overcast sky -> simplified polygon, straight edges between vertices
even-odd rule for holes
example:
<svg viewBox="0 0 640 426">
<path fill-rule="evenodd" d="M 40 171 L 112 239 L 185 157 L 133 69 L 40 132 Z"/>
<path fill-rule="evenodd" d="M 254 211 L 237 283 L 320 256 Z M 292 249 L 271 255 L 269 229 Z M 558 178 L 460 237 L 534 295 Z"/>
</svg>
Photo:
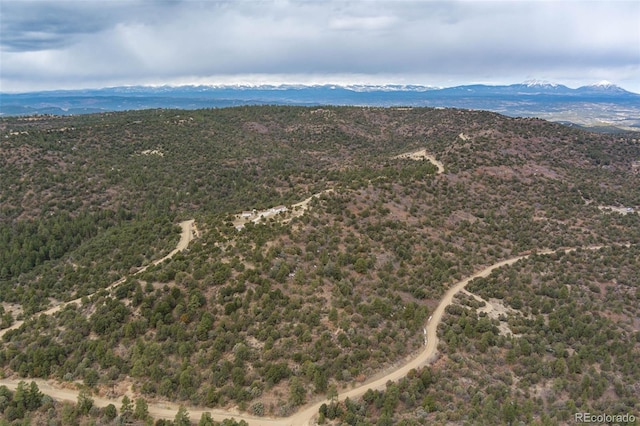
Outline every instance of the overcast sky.
<svg viewBox="0 0 640 426">
<path fill-rule="evenodd" d="M 388 83 L 448 86 L 473 83 L 510 84 L 532 79 L 564 84 L 573 87 L 607 80 L 640 94 L 640 0 L 491 1 L 319 0 L 202 1 L 196 0 L 0 0 L 0 91 L 7 92 L 149 84 L 341 83 L 374 84 Z"/>
</svg>

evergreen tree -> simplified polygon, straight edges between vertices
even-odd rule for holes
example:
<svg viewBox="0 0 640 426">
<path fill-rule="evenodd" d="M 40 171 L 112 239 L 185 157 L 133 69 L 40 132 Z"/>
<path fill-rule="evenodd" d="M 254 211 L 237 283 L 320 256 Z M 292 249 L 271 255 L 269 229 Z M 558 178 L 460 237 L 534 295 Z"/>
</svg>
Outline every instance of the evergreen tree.
<svg viewBox="0 0 640 426">
<path fill-rule="evenodd" d="M 137 398 L 135 402 L 135 409 L 133 414 L 133 418 L 139 420 L 145 420 L 149 415 L 148 409 L 148 405 L 145 399 L 141 398 Z"/>
<path fill-rule="evenodd" d="M 94 401 L 90 396 L 87 390 L 83 389 L 79 393 L 77 399 L 77 408 L 78 412 L 82 415 L 87 415 L 92 407 L 93 407 Z"/>
<path fill-rule="evenodd" d="M 133 407 L 131 401 L 127 395 L 124 395 L 122 399 L 122 403 L 121 407 L 120 412 L 121 417 L 126 421 L 132 417 L 133 413 Z"/>
<path fill-rule="evenodd" d="M 214 422 L 212 418 L 210 413 L 206 412 L 204 412 L 201 416 L 200 420 L 199 421 L 198 426 L 214 426 Z"/>
<path fill-rule="evenodd" d="M 189 418 L 189 414 L 185 407 L 181 405 L 178 410 L 174 419 L 174 426 L 190 426 L 191 424 Z"/>
</svg>

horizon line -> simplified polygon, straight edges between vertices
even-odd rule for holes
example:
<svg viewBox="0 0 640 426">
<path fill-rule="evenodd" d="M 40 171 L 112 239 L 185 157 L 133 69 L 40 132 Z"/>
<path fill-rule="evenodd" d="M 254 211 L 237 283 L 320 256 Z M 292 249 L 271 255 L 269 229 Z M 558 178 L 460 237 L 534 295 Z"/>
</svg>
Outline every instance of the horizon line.
<svg viewBox="0 0 640 426">
<path fill-rule="evenodd" d="M 544 80 L 531 79 L 516 83 L 498 83 L 472 82 L 447 86 L 418 83 L 399 83 L 395 82 L 383 83 L 371 83 L 318 82 L 314 83 L 288 82 L 246 82 L 224 83 L 199 82 L 171 83 L 153 83 L 110 85 L 98 87 L 67 88 L 49 89 L 25 91 L 0 91 L 0 95 L 22 95 L 42 93 L 94 91 L 127 88 L 175 88 L 196 87 L 219 88 L 270 88 L 297 87 L 301 88 L 322 87 L 329 87 L 333 86 L 348 89 L 353 87 L 374 88 L 413 87 L 427 89 L 424 91 L 433 91 L 470 86 L 501 87 L 520 86 L 538 86 L 563 87 L 573 90 L 589 87 L 609 87 L 621 89 L 632 94 L 640 94 L 627 89 L 619 85 L 606 80 L 602 80 L 595 83 L 572 87 L 565 84 L 551 82 Z M 411 90 L 393 89 L 388 91 L 413 91 Z"/>
</svg>

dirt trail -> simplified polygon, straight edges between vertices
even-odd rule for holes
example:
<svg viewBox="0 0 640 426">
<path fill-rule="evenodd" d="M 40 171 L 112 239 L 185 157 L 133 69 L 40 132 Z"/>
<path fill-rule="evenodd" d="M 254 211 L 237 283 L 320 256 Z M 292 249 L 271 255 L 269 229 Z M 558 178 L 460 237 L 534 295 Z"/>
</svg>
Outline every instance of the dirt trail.
<svg viewBox="0 0 640 426">
<path fill-rule="evenodd" d="M 292 211 L 290 216 L 283 220 L 283 224 L 289 222 L 293 218 L 302 216 L 308 208 L 308 206 L 312 199 L 317 198 L 324 194 L 334 192 L 334 189 L 326 189 L 309 197 L 302 201 L 298 203 L 292 205 Z"/>
<path fill-rule="evenodd" d="M 437 167 L 437 174 L 442 174 L 444 171 L 444 164 L 436 159 L 433 155 L 427 153 L 426 149 L 418 150 L 418 151 L 406 153 L 395 156 L 394 159 L 406 159 L 419 160 L 426 159 L 432 163 Z"/>
<path fill-rule="evenodd" d="M 162 258 L 153 262 L 151 265 L 156 265 L 172 257 L 177 253 L 185 249 L 194 237 L 195 232 L 194 220 L 192 219 L 179 223 L 182 229 L 180 241 L 174 250 Z M 52 315 L 72 303 L 80 304 L 83 297 L 64 302 L 59 304 L 49 309 L 33 315 Z M 25 321 L 21 320 L 19 321 L 15 321 L 10 327 L 0 330 L 0 339 L 9 331 L 19 328 Z M 125 276 L 110 284 L 106 289 L 109 290 L 117 286 L 125 281 L 128 278 Z M 150 265 L 148 265 L 135 272 L 133 275 L 139 274 L 147 270 Z"/>
<path fill-rule="evenodd" d="M 157 265 L 172 257 L 179 252 L 187 248 L 189 244 L 194 238 L 197 234 L 197 232 L 194 224 L 195 220 L 191 219 L 180 223 L 182 229 L 180 241 L 178 243 L 175 249 L 168 254 L 162 258 L 153 262 L 153 265 Z M 135 273 L 138 274 L 146 270 L 149 266 L 146 266 L 139 271 Z"/>
<path fill-rule="evenodd" d="M 437 328 L 443 317 L 446 307 L 451 304 L 455 295 L 466 287 L 468 283 L 477 278 L 490 276 L 491 272 L 501 267 L 513 264 L 532 255 L 522 255 L 498 262 L 453 285 L 445 294 L 435 310 L 428 320 L 424 330 L 426 344 L 421 352 L 416 356 L 407 360 L 399 367 L 385 374 L 381 377 L 373 379 L 354 388 L 340 392 L 338 396 L 339 400 L 361 397 L 368 389 L 385 389 L 387 381 L 397 381 L 407 375 L 410 370 L 422 367 L 434 361 L 436 357 L 438 340 L 437 335 Z M 184 407 L 188 410 L 191 419 L 199 419 L 204 412 L 210 413 L 214 420 L 221 421 L 227 418 L 234 418 L 239 421 L 244 420 L 251 426 L 311 426 L 320 406 L 327 400 L 319 400 L 304 406 L 296 413 L 289 417 L 283 418 L 258 417 L 240 413 L 236 410 L 206 409 L 195 407 Z M 78 391 L 59 387 L 52 381 L 35 380 L 42 392 L 57 400 L 77 401 Z M 163 403 L 148 402 L 149 415 L 157 419 L 173 419 L 179 408 L 180 404 L 161 402 Z M 178 247 L 186 247 L 192 236 L 192 221 L 183 222 L 183 237 Z M 114 399 L 99 397 L 93 397 L 95 406 L 104 407 L 112 403 L 119 409 L 122 396 Z M 1 379 L 0 384 L 15 389 L 19 381 L 14 379 Z M 571 249 L 543 250 L 536 254 L 546 254 L 575 251 L 576 247 Z M 588 250 L 596 250 L 604 246 L 592 246 L 582 248 Z M 136 395 L 129 395 L 133 400 Z M 24 381 L 29 383 L 31 378 Z"/>
</svg>

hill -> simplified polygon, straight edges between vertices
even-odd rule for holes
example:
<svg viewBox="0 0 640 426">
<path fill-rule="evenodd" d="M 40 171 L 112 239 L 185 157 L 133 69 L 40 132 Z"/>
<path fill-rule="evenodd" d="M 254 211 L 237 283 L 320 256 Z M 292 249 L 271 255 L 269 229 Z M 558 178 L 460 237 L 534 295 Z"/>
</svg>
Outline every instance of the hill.
<svg viewBox="0 0 640 426">
<path fill-rule="evenodd" d="M 554 250 L 558 255 L 534 255 L 469 286 L 467 296 L 458 296 L 441 323 L 437 361 L 383 392 L 365 393 L 362 400 L 326 404 L 320 416 L 350 423 L 354 415 L 371 423 L 440 421 L 490 423 L 502 418 L 563 423 L 573 407 L 588 412 L 639 411 L 633 396 L 640 372 L 631 362 L 640 350 L 638 311 L 639 174 L 640 146 L 632 134 L 601 135 L 536 119 L 512 118 L 488 112 L 451 109 L 263 106 L 190 111 L 154 110 L 65 117 L 6 118 L 1 120 L 0 279 L 3 336 L 0 363 L 7 378 L 52 380 L 54 387 L 79 387 L 96 400 L 144 399 L 153 409 L 169 402 L 200 410 L 239 410 L 251 416 L 289 416 L 303 407 L 383 374 L 425 346 L 424 329 L 448 287 L 506 259 Z M 180 223 L 194 218 L 198 238 L 159 264 L 178 244 Z M 464 410 L 470 400 L 492 395 L 492 409 Z M 105 410 L 83 413 L 76 407 L 75 418 L 109 420 Z M 504 310 L 504 319 L 480 313 L 482 303 Z M 575 390 L 582 382 L 602 384 L 599 392 Z M 559 255 L 565 248 L 596 247 L 602 250 Z M 549 400 L 535 410 L 526 404 L 533 397 Z M 577 336 L 566 333 L 570 324 L 585 324 Z M 25 410 L 21 415 L 42 416 L 43 411 Z M 61 308 L 45 315 L 38 314 L 56 305 Z"/>
</svg>

